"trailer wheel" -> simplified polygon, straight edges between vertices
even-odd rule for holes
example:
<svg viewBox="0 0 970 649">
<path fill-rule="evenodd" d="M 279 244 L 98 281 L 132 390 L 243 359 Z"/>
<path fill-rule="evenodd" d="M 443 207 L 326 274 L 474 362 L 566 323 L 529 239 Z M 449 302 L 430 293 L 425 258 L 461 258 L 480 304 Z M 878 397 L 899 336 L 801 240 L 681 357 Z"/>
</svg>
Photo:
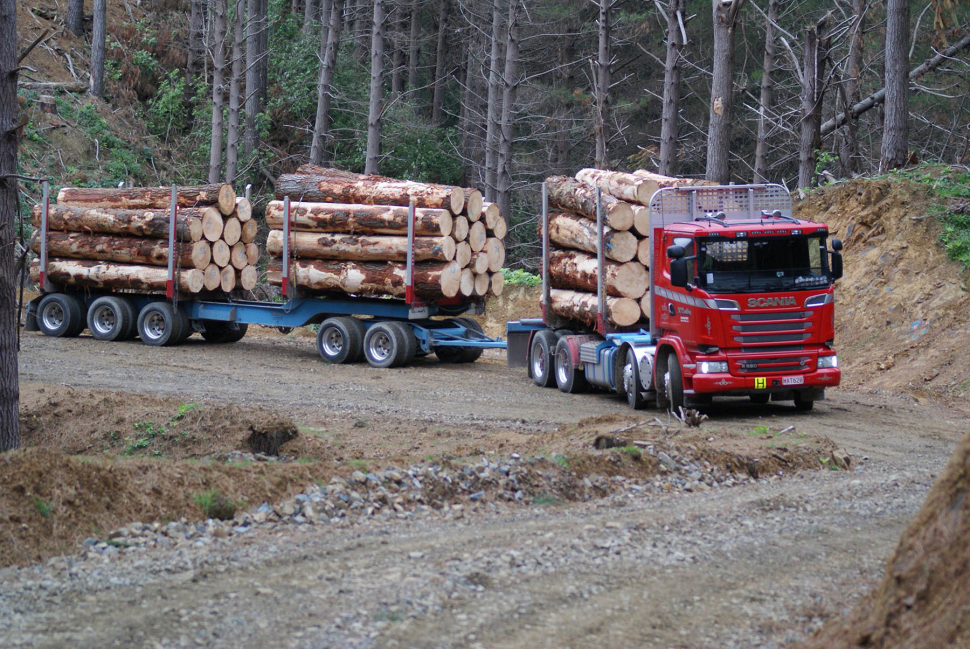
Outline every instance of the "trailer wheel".
<svg viewBox="0 0 970 649">
<path fill-rule="evenodd" d="M 217 343 L 232 343 L 242 339 L 245 335 L 248 329 L 248 324 L 214 320 L 203 320 L 204 330 L 200 333 L 206 342 Z"/>
<path fill-rule="evenodd" d="M 671 351 L 668 356 L 667 367 L 667 371 L 664 375 L 664 387 L 666 394 L 668 405 L 668 410 L 672 413 L 679 414 L 679 410 L 685 406 L 682 372 L 676 352 Z"/>
<path fill-rule="evenodd" d="M 529 356 L 530 367 L 535 384 L 541 387 L 550 387 L 555 384 L 554 359 L 554 353 L 557 339 L 554 330 L 544 329 L 536 333 L 533 338 Z"/>
<path fill-rule="evenodd" d="M 182 308 L 176 307 L 174 311 L 175 315 L 180 321 L 179 334 L 177 340 L 172 344 L 177 345 L 182 343 L 190 337 L 194 331 L 191 320 L 189 318 Z"/>
<path fill-rule="evenodd" d="M 143 307 L 139 315 L 137 325 L 139 334 L 144 344 L 152 346 L 170 346 L 178 343 L 182 334 L 181 328 L 183 324 L 181 316 L 176 312 L 176 308 L 167 302 L 153 302 Z"/>
<path fill-rule="evenodd" d="M 363 351 L 363 336 L 359 328 L 348 322 L 353 318 L 345 317 L 333 317 L 325 320 L 321 325 L 317 333 L 317 348 L 322 360 L 332 364 L 350 363 L 358 360 Z"/>
<path fill-rule="evenodd" d="M 136 322 L 133 306 L 128 300 L 112 296 L 103 296 L 98 298 L 90 305 L 87 315 L 87 325 L 93 337 L 100 340 L 110 341 L 125 340 L 131 337 L 135 330 Z"/>
<path fill-rule="evenodd" d="M 770 394 L 766 393 L 758 393 L 749 395 L 751 402 L 758 405 L 764 405 L 768 403 L 770 399 Z"/>
<path fill-rule="evenodd" d="M 407 343 L 401 329 L 393 322 L 383 322 L 373 325 L 368 329 L 364 339 L 364 354 L 368 363 L 374 367 L 383 368 L 398 367 L 405 356 Z"/>
<path fill-rule="evenodd" d="M 813 409 L 814 404 L 814 400 L 808 397 L 807 398 L 803 392 L 797 391 L 794 394 L 794 405 L 796 410 L 801 411 L 809 411 Z"/>
<path fill-rule="evenodd" d="M 626 349 L 626 359 L 622 371 L 622 384 L 629 406 L 636 410 L 644 408 L 647 403 L 647 399 L 642 396 L 639 369 L 636 356 L 631 348 Z"/>
<path fill-rule="evenodd" d="M 459 349 L 460 353 L 458 362 L 465 363 L 471 363 L 477 361 L 482 355 L 485 349 L 472 347 L 464 347 Z M 484 334 L 483 328 L 478 321 L 468 317 L 461 317 L 454 320 L 455 324 L 460 324 L 466 328 L 479 334 Z"/>
<path fill-rule="evenodd" d="M 561 392 L 572 394 L 584 392 L 588 389 L 588 382 L 584 372 L 573 363 L 566 337 L 562 337 L 557 344 L 555 356 L 555 374 L 558 387 Z"/>
<path fill-rule="evenodd" d="M 389 322 L 388 324 L 399 329 L 401 335 L 404 341 L 404 353 L 400 365 L 409 365 L 414 359 L 417 352 L 418 342 L 413 329 L 407 324 L 403 322 Z"/>
<path fill-rule="evenodd" d="M 83 331 L 85 324 L 83 305 L 79 299 L 72 295 L 61 293 L 51 293 L 42 298 L 37 311 L 37 323 L 39 328 L 45 335 L 55 337 L 75 337 Z"/>
</svg>

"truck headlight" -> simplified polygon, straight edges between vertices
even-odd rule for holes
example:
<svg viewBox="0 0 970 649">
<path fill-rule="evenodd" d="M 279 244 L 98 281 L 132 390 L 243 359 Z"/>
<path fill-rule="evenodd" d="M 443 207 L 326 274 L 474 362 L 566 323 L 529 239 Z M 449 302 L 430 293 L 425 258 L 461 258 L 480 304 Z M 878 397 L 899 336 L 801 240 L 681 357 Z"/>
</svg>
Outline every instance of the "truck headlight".
<svg viewBox="0 0 970 649">
<path fill-rule="evenodd" d="M 703 361 L 698 364 L 700 374 L 723 373 L 728 373 L 728 363 L 724 361 Z"/>
<path fill-rule="evenodd" d="M 829 356 L 820 356 L 818 359 L 818 369 L 834 368 L 838 368 L 838 357 L 835 355 L 831 355 Z"/>
</svg>

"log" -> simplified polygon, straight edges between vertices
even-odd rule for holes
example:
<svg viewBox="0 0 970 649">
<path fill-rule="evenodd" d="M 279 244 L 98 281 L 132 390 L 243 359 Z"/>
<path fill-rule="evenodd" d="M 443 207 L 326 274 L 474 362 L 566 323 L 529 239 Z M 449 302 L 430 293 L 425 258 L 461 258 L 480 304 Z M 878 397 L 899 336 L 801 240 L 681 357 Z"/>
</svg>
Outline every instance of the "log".
<svg viewBox="0 0 970 649">
<path fill-rule="evenodd" d="M 92 207 L 76 207 L 60 205 L 50 205 L 48 215 L 48 228 L 51 230 L 138 236 L 159 239 L 169 239 L 170 215 L 168 211 L 121 210 Z M 204 235 L 199 210 L 178 210 L 176 222 L 176 239 L 180 241 L 200 241 Z M 35 227 L 41 227 L 42 208 L 39 204 L 32 209 L 32 222 Z"/>
<path fill-rule="evenodd" d="M 375 205 L 357 205 L 330 203 L 290 202 L 291 227 L 296 230 L 322 231 L 355 234 L 365 234 L 406 235 L 408 231 L 408 207 Z M 415 236 L 448 236 L 453 230 L 453 216 L 447 209 L 415 208 Z M 284 216 L 283 201 L 271 201 L 266 207 L 266 222 L 270 229 L 282 229 Z"/>
<path fill-rule="evenodd" d="M 212 256 L 212 261 L 220 268 L 226 267 L 231 262 L 231 249 L 224 240 L 220 239 L 213 243 L 211 248 Z"/>
<path fill-rule="evenodd" d="M 504 264 L 506 257 L 506 252 L 504 244 L 498 239 L 494 238 L 487 239 L 484 251 L 488 258 L 489 262 L 488 269 L 492 272 L 496 272 L 500 271 Z"/>
<path fill-rule="evenodd" d="M 598 303 L 597 296 L 592 293 L 558 289 L 550 289 L 550 308 L 555 314 L 565 318 L 582 322 L 588 325 L 595 325 L 598 312 Z M 640 304 L 635 300 L 619 297 L 606 297 L 607 321 L 618 327 L 628 327 L 639 321 L 641 314 Z"/>
<path fill-rule="evenodd" d="M 408 238 L 400 236 L 358 236 L 360 235 L 303 232 L 290 232 L 290 255 L 297 258 L 312 259 L 345 259 L 359 261 L 407 261 Z M 414 237 L 414 261 L 451 261 L 455 258 L 456 246 L 454 240 L 449 237 Z M 268 235 L 266 248 L 269 255 L 278 257 L 283 254 L 283 232 L 279 230 L 271 230 Z"/>
<path fill-rule="evenodd" d="M 94 288 L 122 289 L 165 292 L 167 286 L 168 274 L 167 269 L 153 266 L 117 264 L 105 262 L 54 258 L 48 261 L 47 276 L 55 285 Z M 197 293 L 203 289 L 203 271 L 196 269 L 188 269 L 175 272 L 177 286 L 182 292 Z M 30 270 L 31 277 L 34 282 L 39 280 L 40 262 L 36 259 L 31 263 Z"/>
<path fill-rule="evenodd" d="M 649 239 L 643 239 L 638 242 L 637 253 L 637 261 L 649 269 L 650 262 L 651 240 Z"/>
<path fill-rule="evenodd" d="M 554 249 L 550 251 L 549 262 L 550 281 L 554 287 L 558 288 L 597 292 L 598 263 L 595 256 L 578 251 Z M 649 288 L 649 274 L 643 265 L 635 261 L 622 264 L 608 260 L 604 265 L 604 283 L 607 294 L 612 296 L 639 299 Z"/>
<path fill-rule="evenodd" d="M 236 286 L 236 269 L 231 266 L 227 266 L 221 269 L 220 287 L 223 292 L 231 292 Z"/>
<path fill-rule="evenodd" d="M 228 245 L 232 246 L 239 242 L 241 237 L 241 223 L 236 217 L 230 217 L 225 220 L 222 237 Z"/>
<path fill-rule="evenodd" d="M 222 215 L 217 208 L 209 208 L 204 211 L 202 218 L 203 233 L 206 239 L 211 242 L 215 242 L 221 238 L 223 234 L 224 226 Z"/>
<path fill-rule="evenodd" d="M 258 269 L 253 265 L 248 265 L 240 271 L 238 281 L 239 284 L 243 290 L 250 291 L 254 289 L 258 282 Z"/>
<path fill-rule="evenodd" d="M 490 229 L 494 228 L 496 220 L 501 217 L 498 205 L 496 203 L 486 202 L 483 205 L 483 216 L 486 223 L 486 227 Z"/>
<path fill-rule="evenodd" d="M 478 275 L 486 273 L 489 271 L 489 260 L 487 251 L 483 250 L 482 252 L 476 253 L 471 255 L 469 262 L 467 266 L 471 268 Z"/>
<path fill-rule="evenodd" d="M 257 245 L 253 243 L 244 243 L 245 247 L 247 260 L 247 263 L 251 265 L 256 265 L 259 260 L 259 249 Z"/>
<path fill-rule="evenodd" d="M 632 172 L 634 176 L 654 182 L 658 189 L 663 188 L 693 186 L 716 186 L 718 182 L 701 179 L 671 177 L 652 172 L 643 169 L 639 169 Z"/>
<path fill-rule="evenodd" d="M 276 181 L 276 197 L 281 200 L 285 196 L 290 196 L 292 200 L 317 202 L 408 206 L 413 199 L 416 207 L 446 209 L 458 215 L 464 209 L 465 197 L 462 189 L 454 186 L 430 184 L 365 175 L 353 177 L 342 171 L 339 175 L 282 174 Z"/>
<path fill-rule="evenodd" d="M 496 273 L 492 273 L 490 277 L 490 288 L 491 294 L 497 297 L 501 295 L 504 290 L 504 277 L 503 273 L 500 272 Z"/>
<path fill-rule="evenodd" d="M 638 205 L 634 207 L 634 224 L 633 229 L 639 236 L 646 237 L 650 237 L 650 209 L 646 206 Z"/>
<path fill-rule="evenodd" d="M 486 272 L 475 275 L 474 294 L 477 296 L 484 296 L 488 293 L 491 283 L 491 277 L 490 273 Z"/>
<path fill-rule="evenodd" d="M 455 261 L 459 264 L 460 267 L 464 268 L 468 266 L 472 256 L 472 251 L 470 246 L 467 241 L 465 241 L 456 243 Z"/>
<path fill-rule="evenodd" d="M 485 224 L 479 220 L 478 222 L 472 223 L 468 235 L 468 242 L 473 252 L 479 252 L 484 249 L 487 238 L 487 234 Z"/>
<path fill-rule="evenodd" d="M 593 253 L 597 253 L 598 239 L 595 224 L 584 218 L 573 214 L 558 213 L 551 215 L 549 222 L 549 236 L 551 241 L 561 247 L 575 249 Z M 632 260 L 636 256 L 638 240 L 631 232 L 617 232 L 608 227 L 604 226 L 604 253 L 606 257 L 622 263 Z"/>
<path fill-rule="evenodd" d="M 255 220 L 251 220 L 242 223 L 242 227 L 240 237 L 240 241 L 247 244 L 252 243 L 256 238 L 258 231 L 258 225 Z"/>
<path fill-rule="evenodd" d="M 642 314 L 645 319 L 649 321 L 650 315 L 650 303 L 651 295 L 649 292 L 643 296 L 639 302 Z"/>
<path fill-rule="evenodd" d="M 245 244 L 241 242 L 238 242 L 231 247 L 230 256 L 230 265 L 238 270 L 244 269 L 249 263 Z"/>
<path fill-rule="evenodd" d="M 490 231 L 490 236 L 493 236 L 499 239 L 504 239 L 507 233 L 507 223 L 503 217 L 500 216 L 496 219 L 494 227 Z"/>
<path fill-rule="evenodd" d="M 622 200 L 640 203 L 647 206 L 651 197 L 658 187 L 655 181 L 628 173 L 614 171 L 586 168 L 576 173 L 576 179 L 593 187 L 598 187 L 605 193 Z"/>
<path fill-rule="evenodd" d="M 468 236 L 470 226 L 467 218 L 463 216 L 459 216 L 454 219 L 452 232 L 451 235 L 456 241 L 460 242 L 466 240 Z"/>
<path fill-rule="evenodd" d="M 242 223 L 249 221 L 252 217 L 252 205 L 250 200 L 244 197 L 237 197 L 235 203 L 235 209 L 232 214 L 234 216 Z"/>
<path fill-rule="evenodd" d="M 291 274 L 294 285 L 313 290 L 363 295 L 405 297 L 406 268 L 404 264 L 391 263 L 314 260 L 298 260 L 291 263 Z M 413 271 L 415 294 L 428 299 L 457 296 L 460 287 L 461 270 L 455 262 L 442 263 L 427 262 L 415 265 Z M 267 282 L 279 286 L 282 278 L 282 263 L 273 259 L 267 267 Z"/>
<path fill-rule="evenodd" d="M 596 222 L 596 193 L 594 187 L 567 176 L 554 176 L 546 180 L 548 191 L 550 208 L 578 214 Z M 604 222 L 616 231 L 622 231 L 629 230 L 633 225 L 634 216 L 632 206 L 604 192 L 602 198 L 604 214 Z"/>
<path fill-rule="evenodd" d="M 219 289 L 221 282 L 221 268 L 216 264 L 212 262 L 204 271 L 204 279 L 203 277 L 204 288 L 209 291 L 214 291 Z"/>
<path fill-rule="evenodd" d="M 471 188 L 467 188 L 463 190 L 464 206 L 463 214 L 466 215 L 470 222 L 476 222 L 482 217 L 483 197 L 479 190 Z"/>
<path fill-rule="evenodd" d="M 153 209 L 168 209 L 171 203 L 171 187 L 101 188 L 65 187 L 58 192 L 57 199 L 58 204 L 85 207 L 95 207 L 138 210 Z M 181 208 L 215 205 L 225 215 L 231 214 L 235 207 L 235 192 L 231 186 L 223 183 L 198 186 L 184 186 L 176 188 L 176 204 Z"/>
<path fill-rule="evenodd" d="M 50 231 L 48 235 L 48 252 L 51 256 L 63 258 L 158 266 L 167 266 L 169 257 L 168 243 L 162 240 L 130 237 L 118 237 L 107 235 L 93 235 L 74 232 L 60 232 Z M 210 263 L 211 253 L 207 242 L 201 241 L 192 243 L 175 243 L 176 264 L 182 267 L 203 269 Z M 36 253 L 40 253 L 40 231 L 35 231 L 30 243 L 30 248 Z"/>
<path fill-rule="evenodd" d="M 464 296 L 472 296 L 475 291 L 475 275 L 471 269 L 466 268 L 461 271 L 459 290 L 460 294 Z"/>
</svg>

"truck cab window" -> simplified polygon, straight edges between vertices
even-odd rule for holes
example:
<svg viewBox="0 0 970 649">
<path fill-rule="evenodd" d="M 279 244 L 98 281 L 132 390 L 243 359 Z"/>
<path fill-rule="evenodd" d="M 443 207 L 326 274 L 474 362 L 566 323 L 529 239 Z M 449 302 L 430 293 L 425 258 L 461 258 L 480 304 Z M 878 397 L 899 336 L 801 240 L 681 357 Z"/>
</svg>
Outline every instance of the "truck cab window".
<svg viewBox="0 0 970 649">
<path fill-rule="evenodd" d="M 698 258 L 700 266 L 699 285 L 712 292 L 749 292 L 771 290 L 793 290 L 814 288 L 828 285 L 828 279 L 821 252 L 824 241 L 822 237 L 814 236 L 784 238 L 760 238 L 733 240 L 701 240 Z"/>
</svg>

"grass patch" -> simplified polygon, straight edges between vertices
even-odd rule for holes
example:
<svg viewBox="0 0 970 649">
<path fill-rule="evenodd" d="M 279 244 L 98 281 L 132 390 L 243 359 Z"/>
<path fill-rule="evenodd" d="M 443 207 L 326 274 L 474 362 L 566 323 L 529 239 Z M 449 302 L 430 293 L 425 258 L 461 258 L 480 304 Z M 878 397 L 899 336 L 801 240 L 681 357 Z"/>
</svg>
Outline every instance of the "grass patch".
<svg viewBox="0 0 970 649">
<path fill-rule="evenodd" d="M 53 507 L 49 504 L 40 498 L 35 496 L 33 500 L 34 506 L 39 514 L 45 519 L 49 518 L 53 513 Z"/>
<path fill-rule="evenodd" d="M 928 211 L 930 216 L 934 216 L 942 226 L 940 240 L 946 251 L 949 258 L 961 263 L 965 269 L 970 268 L 970 172 L 955 170 L 948 166 L 923 164 L 914 168 L 897 172 L 896 176 L 924 187 L 929 193 L 932 200 Z"/>
<path fill-rule="evenodd" d="M 558 506 L 563 504 L 563 501 L 554 495 L 546 493 L 542 493 L 534 496 L 532 500 L 532 504 L 539 506 Z"/>
</svg>

